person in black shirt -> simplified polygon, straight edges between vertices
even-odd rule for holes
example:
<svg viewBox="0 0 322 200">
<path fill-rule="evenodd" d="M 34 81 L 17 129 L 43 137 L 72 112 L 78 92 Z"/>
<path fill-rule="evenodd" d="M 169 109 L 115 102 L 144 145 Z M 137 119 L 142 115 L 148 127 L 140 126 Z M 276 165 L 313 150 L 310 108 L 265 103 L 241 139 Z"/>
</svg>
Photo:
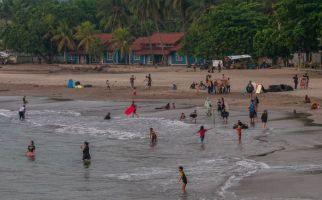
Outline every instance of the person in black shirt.
<svg viewBox="0 0 322 200">
<path fill-rule="evenodd" d="M 81 147 L 83 151 L 83 156 L 82 160 L 85 162 L 90 162 L 91 158 L 89 150 L 89 143 L 85 141 L 83 146 Z"/>
<path fill-rule="evenodd" d="M 298 80 L 298 75 L 296 74 L 293 78 L 295 91 L 297 89 L 299 78 Z"/>
<path fill-rule="evenodd" d="M 34 142 L 35 141 L 31 140 L 29 146 L 28 144 L 28 149 L 27 147 L 28 152 L 32 152 L 33 153 L 34 152 L 36 148 L 34 144 Z"/>
</svg>

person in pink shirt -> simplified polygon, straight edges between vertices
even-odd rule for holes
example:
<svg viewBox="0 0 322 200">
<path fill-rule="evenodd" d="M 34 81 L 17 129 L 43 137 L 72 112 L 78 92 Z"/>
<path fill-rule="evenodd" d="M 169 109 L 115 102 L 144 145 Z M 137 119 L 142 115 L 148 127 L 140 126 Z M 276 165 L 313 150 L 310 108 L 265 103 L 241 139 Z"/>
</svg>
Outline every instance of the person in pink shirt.
<svg viewBox="0 0 322 200">
<path fill-rule="evenodd" d="M 210 129 L 205 129 L 204 126 L 201 126 L 199 131 L 197 133 L 199 134 L 200 138 L 200 143 L 203 144 L 204 142 L 205 134 L 208 130 L 212 130 Z"/>
</svg>

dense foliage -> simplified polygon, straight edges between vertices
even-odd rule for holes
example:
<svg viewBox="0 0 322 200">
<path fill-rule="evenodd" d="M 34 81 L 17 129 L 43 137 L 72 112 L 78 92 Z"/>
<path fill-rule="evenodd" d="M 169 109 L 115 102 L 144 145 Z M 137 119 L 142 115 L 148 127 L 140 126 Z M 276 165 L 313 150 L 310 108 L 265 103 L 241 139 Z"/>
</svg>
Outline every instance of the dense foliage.
<svg viewBox="0 0 322 200">
<path fill-rule="evenodd" d="M 114 46 L 118 48 L 125 54 L 129 51 L 130 44 L 135 37 L 149 35 L 153 32 L 165 32 L 184 31 L 185 35 L 183 53 L 210 58 L 220 58 L 232 54 L 251 54 L 257 57 L 266 56 L 275 59 L 279 57 L 288 58 L 292 52 L 300 51 L 304 52 L 317 51 L 322 33 L 322 0 L 225 0 L 0 0 L 0 48 L 38 55 L 50 63 L 54 54 L 65 53 L 67 49 L 81 49 L 91 55 L 99 55 L 103 49 L 93 34 L 100 32 L 113 32 Z"/>
</svg>

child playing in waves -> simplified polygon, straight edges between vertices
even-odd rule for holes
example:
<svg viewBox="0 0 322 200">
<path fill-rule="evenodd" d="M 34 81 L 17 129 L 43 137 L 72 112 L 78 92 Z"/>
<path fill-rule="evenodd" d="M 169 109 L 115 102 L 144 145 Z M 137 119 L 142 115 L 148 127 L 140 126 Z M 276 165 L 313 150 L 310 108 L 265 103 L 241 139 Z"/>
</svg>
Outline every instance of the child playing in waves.
<svg viewBox="0 0 322 200">
<path fill-rule="evenodd" d="M 81 148 L 83 151 L 83 157 L 82 159 L 84 163 L 89 163 L 91 159 L 90 153 L 89 150 L 89 143 L 85 141 L 84 143 L 85 144 L 81 146 Z"/>
<path fill-rule="evenodd" d="M 241 123 L 238 122 L 237 127 L 236 129 L 235 129 L 238 135 L 238 139 L 240 145 L 241 143 L 242 129 L 243 128 L 241 124 Z"/>
<path fill-rule="evenodd" d="M 150 134 L 149 135 L 151 140 L 151 144 L 155 144 L 157 141 L 157 137 L 156 133 L 153 128 L 150 128 Z"/>
<path fill-rule="evenodd" d="M 183 170 L 183 167 L 181 166 L 179 166 L 179 181 L 182 181 L 183 185 L 182 186 L 182 192 L 185 193 L 186 193 L 187 178 Z"/>
</svg>

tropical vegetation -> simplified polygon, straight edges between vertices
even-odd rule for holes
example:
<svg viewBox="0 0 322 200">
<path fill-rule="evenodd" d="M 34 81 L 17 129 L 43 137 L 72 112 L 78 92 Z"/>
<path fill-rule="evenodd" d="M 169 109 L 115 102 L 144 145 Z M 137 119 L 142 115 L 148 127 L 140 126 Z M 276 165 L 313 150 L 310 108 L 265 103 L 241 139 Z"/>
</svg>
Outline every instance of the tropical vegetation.
<svg viewBox="0 0 322 200">
<path fill-rule="evenodd" d="M 250 54 L 256 57 L 268 57 L 273 59 L 282 58 L 286 60 L 295 52 L 309 53 L 318 50 L 322 36 L 322 4 L 321 0 L 210 0 L 0 0 L 0 48 L 39 56 L 48 62 L 52 62 L 54 55 L 63 54 L 71 50 L 80 50 L 91 56 L 99 56 L 103 51 L 103 47 L 95 35 L 102 32 L 113 33 L 113 44 L 123 56 L 130 51 L 131 42 L 137 37 L 150 35 L 154 32 L 175 32 L 180 31 L 185 33 L 183 53 L 190 55 L 201 56 L 209 59 L 220 58 L 232 54 Z"/>
</svg>

